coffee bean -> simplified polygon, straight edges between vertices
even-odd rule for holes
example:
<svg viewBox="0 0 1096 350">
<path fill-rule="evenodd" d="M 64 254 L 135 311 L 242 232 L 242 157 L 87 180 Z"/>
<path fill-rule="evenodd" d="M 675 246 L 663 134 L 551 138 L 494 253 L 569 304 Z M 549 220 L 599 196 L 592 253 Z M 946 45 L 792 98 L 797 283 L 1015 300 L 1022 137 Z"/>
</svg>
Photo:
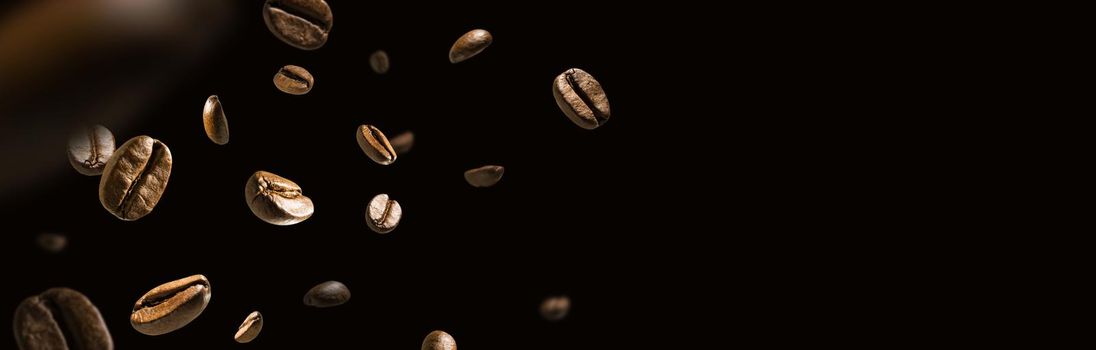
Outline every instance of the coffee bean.
<svg viewBox="0 0 1096 350">
<path fill-rule="evenodd" d="M 489 165 L 469 170 L 464 173 L 464 177 L 467 182 L 474 187 L 489 187 L 495 185 L 502 178 L 504 171 L 504 167 L 495 165 Z"/>
<path fill-rule="evenodd" d="M 449 59 L 451 63 L 458 63 L 468 59 L 480 53 L 493 42 L 493 37 L 488 31 L 481 29 L 475 29 L 466 33 L 456 40 L 449 52 Z"/>
<path fill-rule="evenodd" d="M 101 174 L 107 162 L 115 150 L 115 141 L 114 137 L 110 131 L 101 125 L 94 125 L 78 132 L 71 137 L 68 146 L 68 156 L 70 163 L 79 173 L 90 176 L 96 176 Z"/>
<path fill-rule="evenodd" d="M 130 319 L 132 327 L 140 333 L 153 336 L 165 334 L 179 329 L 187 325 L 202 313 L 206 307 L 211 297 L 211 285 L 204 275 L 194 275 L 188 277 L 165 283 L 152 289 L 139 298 L 135 304 Z"/>
<path fill-rule="evenodd" d="M 378 164 L 385 165 L 390 164 L 396 160 L 397 155 L 385 135 L 378 129 L 371 125 L 359 125 L 355 136 L 360 147 L 367 156 Z"/>
<path fill-rule="evenodd" d="M 379 50 L 370 55 L 370 64 L 372 69 L 378 74 L 385 74 L 389 69 L 389 58 L 387 54 L 384 50 Z"/>
<path fill-rule="evenodd" d="M 83 294 L 69 288 L 52 288 L 40 294 L 24 299 L 15 310 L 13 325 L 17 345 L 20 350 L 56 350 L 69 349 L 94 350 L 113 350 L 112 338 L 99 311 Z"/>
<path fill-rule="evenodd" d="M 99 185 L 100 202 L 107 211 L 120 219 L 128 221 L 136 220 L 151 212 L 160 199 L 167 186 L 172 167 L 172 157 L 169 148 L 161 141 L 142 135 L 129 140 L 115 151 L 105 166 Z"/>
<path fill-rule="evenodd" d="M 389 140 L 389 141 L 397 155 L 402 155 L 408 153 L 412 147 L 414 142 L 414 134 L 410 131 L 406 131 Z"/>
<path fill-rule="evenodd" d="M 257 171 L 249 179 L 245 187 L 245 199 L 252 212 L 260 219 L 268 223 L 276 225 L 292 225 L 308 219 L 314 212 L 313 201 L 308 197 L 303 195 L 302 188 L 292 181 L 272 173 L 264 171 Z"/>
<path fill-rule="evenodd" d="M 369 204 L 366 215 L 367 226 L 374 231 L 381 234 L 385 234 L 394 230 L 399 223 L 402 216 L 402 209 L 399 203 L 395 200 L 391 200 L 387 194 L 379 194 L 372 199 Z"/>
<path fill-rule="evenodd" d="M 544 300 L 540 306 L 540 313 L 546 320 L 555 322 L 563 319 L 568 313 L 570 305 L 570 299 L 566 296 L 556 296 L 552 297 L 549 297 Z"/>
<path fill-rule="evenodd" d="M 422 343 L 421 350 L 456 350 L 457 346 L 454 338 L 446 332 L 439 330 L 435 330 L 427 335 Z"/>
<path fill-rule="evenodd" d="M 312 89 L 314 82 L 313 76 L 305 69 L 301 67 L 293 65 L 286 65 L 279 70 L 274 77 L 273 82 L 278 89 L 283 92 L 294 95 L 302 95 L 307 93 Z"/>
<path fill-rule="evenodd" d="M 64 235 L 53 233 L 41 233 L 37 239 L 38 245 L 44 250 L 50 253 L 59 253 L 65 248 L 67 241 L 66 237 Z"/>
<path fill-rule="evenodd" d="M 203 123 L 206 134 L 210 140 L 219 145 L 223 145 L 229 142 L 229 132 L 228 123 L 220 101 L 217 95 L 213 95 L 208 97 L 203 110 Z"/>
<path fill-rule="evenodd" d="M 610 116 L 610 107 L 606 95 L 599 82 L 589 74 L 580 69 L 572 68 L 556 77 L 553 84 L 553 94 L 558 106 L 569 119 L 579 126 L 586 129 L 594 129 L 606 123 Z"/>
<path fill-rule="evenodd" d="M 248 343 L 255 339 L 261 331 L 263 326 L 263 319 L 261 315 L 258 311 L 254 311 L 246 317 L 244 321 L 238 329 L 234 337 L 235 341 L 239 343 Z"/>
<path fill-rule="evenodd" d="M 336 281 L 328 281 L 319 284 L 310 289 L 304 297 L 304 304 L 310 306 L 321 308 L 334 307 L 345 303 L 350 299 L 351 295 L 349 290 L 343 283 Z"/>
<path fill-rule="evenodd" d="M 327 40 L 333 24 L 332 10 L 324 0 L 266 0 L 263 9 L 263 17 L 268 28 L 275 37 L 296 48 L 306 50 L 314 50 L 323 46 Z"/>
</svg>

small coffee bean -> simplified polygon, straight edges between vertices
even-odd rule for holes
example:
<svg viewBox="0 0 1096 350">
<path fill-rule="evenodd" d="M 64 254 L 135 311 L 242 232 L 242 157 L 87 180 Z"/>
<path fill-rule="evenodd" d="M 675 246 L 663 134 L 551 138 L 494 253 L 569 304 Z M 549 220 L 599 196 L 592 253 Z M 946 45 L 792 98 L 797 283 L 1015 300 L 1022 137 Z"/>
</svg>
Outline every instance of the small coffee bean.
<svg viewBox="0 0 1096 350">
<path fill-rule="evenodd" d="M 263 326 L 263 319 L 261 315 L 257 310 L 248 315 L 235 333 L 234 340 L 239 343 L 248 343 L 255 339 L 261 331 Z"/>
<path fill-rule="evenodd" d="M 208 97 L 203 110 L 203 124 L 206 134 L 210 140 L 219 145 L 223 145 L 229 142 L 229 132 L 228 123 L 220 101 L 217 95 L 213 95 Z"/>
<path fill-rule="evenodd" d="M 68 157 L 71 165 L 81 174 L 91 176 L 101 175 L 107 162 L 115 150 L 115 140 L 113 134 L 107 129 L 100 125 L 94 125 L 78 132 L 71 137 L 68 146 Z"/>
<path fill-rule="evenodd" d="M 585 129 L 594 129 L 606 123 L 610 116 L 610 107 L 606 95 L 599 82 L 589 74 L 580 69 L 573 68 L 566 71 L 555 78 L 552 91 L 557 104 L 563 112 L 572 122 Z"/>
<path fill-rule="evenodd" d="M 360 125 L 356 132 L 356 138 L 360 147 L 367 156 L 378 164 L 385 165 L 393 163 L 396 159 L 397 155 L 385 135 L 378 129 L 371 125 Z"/>
<path fill-rule="evenodd" d="M 467 182 L 474 187 L 489 187 L 494 185 L 499 181 L 500 181 L 504 173 L 504 167 L 495 165 L 488 165 L 470 170 L 468 170 L 464 173 L 464 177 Z"/>
<path fill-rule="evenodd" d="M 13 325 L 17 345 L 20 350 L 58 350 L 62 349 L 107 350 L 113 349 L 113 341 L 99 310 L 82 294 L 69 288 L 52 288 L 38 295 L 29 297 L 22 301 L 15 310 Z"/>
<path fill-rule="evenodd" d="M 456 350 L 457 346 L 454 338 L 446 332 L 439 330 L 435 330 L 427 335 L 422 343 L 421 350 Z"/>
<path fill-rule="evenodd" d="M 245 187 L 245 199 L 249 207 L 256 217 L 268 223 L 276 225 L 292 225 L 308 219 L 314 213 L 314 206 L 312 200 L 303 194 L 302 188 L 292 181 L 272 173 L 264 171 L 257 171 L 249 179 Z"/>
<path fill-rule="evenodd" d="M 162 142 L 147 136 L 138 136 L 129 140 L 115 151 L 105 166 L 100 180 L 99 189 L 100 202 L 107 211 L 122 220 L 131 221 L 139 219 L 152 211 L 166 189 L 172 168 L 172 157 L 169 148 Z"/>
<path fill-rule="evenodd" d="M 375 73 L 380 74 L 385 74 L 389 69 L 389 58 L 387 54 L 384 50 L 379 50 L 370 55 L 370 64 Z"/>
<path fill-rule="evenodd" d="M 165 283 L 152 289 L 139 298 L 133 308 L 130 319 L 132 327 L 140 333 L 153 336 L 165 334 L 179 329 L 187 325 L 202 313 L 206 307 L 211 297 L 211 285 L 204 275 L 194 275 L 185 278 Z"/>
<path fill-rule="evenodd" d="M 412 147 L 414 142 L 414 134 L 410 131 L 406 131 L 389 140 L 389 141 L 397 155 L 402 155 L 408 153 Z"/>
<path fill-rule="evenodd" d="M 488 31 L 481 29 L 475 29 L 466 33 L 456 40 L 449 52 L 449 59 L 451 63 L 458 63 L 468 59 L 480 53 L 493 42 L 493 37 Z"/>
<path fill-rule="evenodd" d="M 385 234 L 394 230 L 399 223 L 402 216 L 402 209 L 399 203 L 395 200 L 391 200 L 387 194 L 379 194 L 372 199 L 369 204 L 366 215 L 367 226 L 374 231 L 381 234 Z"/>
<path fill-rule="evenodd" d="M 343 283 L 336 281 L 328 281 L 319 284 L 310 289 L 304 296 L 304 304 L 310 306 L 321 308 L 334 307 L 345 303 L 350 299 L 351 295 L 349 290 Z"/>
<path fill-rule="evenodd" d="M 273 82 L 278 89 L 283 92 L 294 95 L 302 95 L 308 93 L 312 88 L 314 84 L 314 78 L 307 70 L 301 67 L 293 65 L 286 65 L 279 70 L 274 77 Z"/>
<path fill-rule="evenodd" d="M 540 313 L 546 320 L 554 322 L 562 320 L 568 313 L 570 306 L 570 299 L 566 296 L 556 296 L 552 297 L 549 297 L 544 300 L 540 306 Z"/>
<path fill-rule="evenodd" d="M 323 46 L 327 40 L 333 24 L 332 10 L 324 0 L 266 0 L 263 9 L 263 17 L 268 28 L 275 37 L 296 48 L 306 50 L 314 50 Z"/>
<path fill-rule="evenodd" d="M 52 253 L 59 253 L 64 249 L 67 243 L 67 238 L 63 235 L 55 233 L 41 233 L 37 239 L 38 245 L 47 252 Z"/>
</svg>

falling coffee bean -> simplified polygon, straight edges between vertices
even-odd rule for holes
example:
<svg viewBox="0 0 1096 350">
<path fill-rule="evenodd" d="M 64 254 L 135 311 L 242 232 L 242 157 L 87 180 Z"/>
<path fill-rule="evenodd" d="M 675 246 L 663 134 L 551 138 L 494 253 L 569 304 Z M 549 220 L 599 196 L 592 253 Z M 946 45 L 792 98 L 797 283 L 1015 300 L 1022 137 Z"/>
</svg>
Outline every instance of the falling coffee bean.
<svg viewBox="0 0 1096 350">
<path fill-rule="evenodd" d="M 153 336 L 165 334 L 179 329 L 187 325 L 202 313 L 206 307 L 211 297 L 211 285 L 204 275 L 194 275 L 185 278 L 165 283 L 152 289 L 139 298 L 133 308 L 130 319 L 132 327 L 140 333 Z"/>
<path fill-rule="evenodd" d="M 389 140 L 390 143 L 397 155 L 402 155 L 408 153 L 412 147 L 414 142 L 414 134 L 410 131 L 406 131 Z"/>
<path fill-rule="evenodd" d="M 336 281 L 328 281 L 319 284 L 310 289 L 304 297 L 304 304 L 310 306 L 321 308 L 334 307 L 345 303 L 350 299 L 351 295 L 349 290 L 343 283 Z"/>
<path fill-rule="evenodd" d="M 52 253 L 59 253 L 64 249 L 67 243 L 67 238 L 63 235 L 55 233 L 42 233 L 37 237 L 37 242 L 40 247 L 47 252 Z"/>
<path fill-rule="evenodd" d="M 540 313 L 546 320 L 555 322 L 563 319 L 568 313 L 570 306 L 570 299 L 566 296 L 556 296 L 552 297 L 549 297 L 544 300 L 540 306 Z"/>
<path fill-rule="evenodd" d="M 378 164 L 385 165 L 390 164 L 396 160 L 397 155 L 385 135 L 378 129 L 371 125 L 359 125 L 355 136 L 360 147 L 367 156 Z"/>
<path fill-rule="evenodd" d="M 494 185 L 499 181 L 500 181 L 504 173 L 504 167 L 495 165 L 488 165 L 485 166 L 469 170 L 464 173 L 464 177 L 467 182 L 474 187 L 489 187 Z"/>
<path fill-rule="evenodd" d="M 244 321 L 240 326 L 234 336 L 234 340 L 239 343 L 248 343 L 255 339 L 261 331 L 263 326 L 263 319 L 261 315 L 258 311 L 254 311 L 246 317 Z"/>
<path fill-rule="evenodd" d="M 26 298 L 16 308 L 13 321 L 13 327 L 17 345 L 20 350 L 51 350 L 70 349 L 93 350 L 113 350 L 112 338 L 98 309 L 82 293 L 66 288 L 51 288 L 40 294 Z"/>
<path fill-rule="evenodd" d="M 580 69 L 573 68 L 566 71 L 555 78 L 552 91 L 557 104 L 566 116 L 577 125 L 585 129 L 594 129 L 606 123 L 610 116 L 610 107 L 606 95 L 599 82 L 589 74 Z"/>
<path fill-rule="evenodd" d="M 217 95 L 213 95 L 208 97 L 203 110 L 203 123 L 206 134 L 210 140 L 219 145 L 223 145 L 229 142 L 229 132 L 227 120 L 220 101 Z"/>
<path fill-rule="evenodd" d="M 278 89 L 283 92 L 294 95 L 302 95 L 307 93 L 312 89 L 314 82 L 313 76 L 305 69 L 301 67 L 293 65 L 286 65 L 279 70 L 274 77 L 273 82 Z"/>
<path fill-rule="evenodd" d="M 399 203 L 395 200 L 391 200 L 387 194 L 379 194 L 370 201 L 366 214 L 367 224 L 375 233 L 385 234 L 394 230 L 399 223 L 402 216 L 402 209 Z"/>
<path fill-rule="evenodd" d="M 488 31 L 481 29 L 475 29 L 466 33 L 456 40 L 449 52 L 449 58 L 450 62 L 455 64 L 468 59 L 480 53 L 493 42 L 493 37 Z"/>
<path fill-rule="evenodd" d="M 313 201 L 308 197 L 303 195 L 302 188 L 292 181 L 272 173 L 264 171 L 257 171 L 249 179 L 245 187 L 245 199 L 252 212 L 260 219 L 268 223 L 276 225 L 292 225 L 308 219 L 314 212 Z"/>
<path fill-rule="evenodd" d="M 296 48 L 306 50 L 314 50 L 323 46 L 327 40 L 333 24 L 332 10 L 324 0 L 267 0 L 263 7 L 263 17 L 268 28 L 275 37 Z"/>
<path fill-rule="evenodd" d="M 457 346 L 454 338 L 446 332 L 439 330 L 435 330 L 427 335 L 422 343 L 421 350 L 456 350 Z"/>
<path fill-rule="evenodd" d="M 136 220 L 151 212 L 160 199 L 168 183 L 172 167 L 172 159 L 171 152 L 165 144 L 148 136 L 138 136 L 129 140 L 115 151 L 105 166 L 100 180 L 99 189 L 100 202 L 107 211 L 120 219 L 128 221 Z"/>
<path fill-rule="evenodd" d="M 68 146 L 68 157 L 71 165 L 81 174 L 91 176 L 101 175 L 107 162 L 115 150 L 115 141 L 114 137 L 110 131 L 101 125 L 94 125 L 78 132 L 71 137 Z"/>
<path fill-rule="evenodd" d="M 380 74 L 385 74 L 389 69 L 389 58 L 387 54 L 384 50 L 379 50 L 370 55 L 370 63 L 371 67 L 375 73 Z"/>
</svg>

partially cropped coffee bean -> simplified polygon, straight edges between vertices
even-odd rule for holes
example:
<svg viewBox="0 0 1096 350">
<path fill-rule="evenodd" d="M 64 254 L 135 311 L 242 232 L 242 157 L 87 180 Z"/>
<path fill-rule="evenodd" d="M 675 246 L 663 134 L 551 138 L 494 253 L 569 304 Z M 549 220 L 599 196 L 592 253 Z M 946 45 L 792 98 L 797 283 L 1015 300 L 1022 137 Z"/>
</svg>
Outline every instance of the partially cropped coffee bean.
<svg viewBox="0 0 1096 350">
<path fill-rule="evenodd" d="M 435 330 L 427 335 L 422 343 L 421 350 L 456 350 L 457 346 L 454 338 L 446 332 L 439 330 Z"/>
<path fill-rule="evenodd" d="M 449 52 L 449 59 L 451 63 L 458 63 L 468 59 L 480 53 L 493 42 L 493 37 L 488 31 L 481 29 L 475 29 L 466 33 L 456 40 Z"/>
<path fill-rule="evenodd" d="M 324 0 L 267 0 L 263 7 L 263 17 L 268 28 L 274 36 L 293 47 L 305 50 L 314 50 L 323 46 L 327 40 L 333 24 L 332 10 Z"/>
<path fill-rule="evenodd" d="M 67 238 L 63 235 L 55 233 L 41 233 L 37 239 L 38 245 L 47 252 L 52 253 L 59 253 L 64 249 L 67 243 Z"/>
<path fill-rule="evenodd" d="M 217 95 L 213 95 L 208 97 L 203 109 L 203 124 L 206 134 L 210 140 L 219 145 L 223 145 L 229 142 L 229 130 L 227 120 L 220 101 Z"/>
<path fill-rule="evenodd" d="M 171 152 L 165 144 L 148 136 L 138 136 L 129 140 L 115 151 L 105 166 L 100 180 L 99 189 L 100 202 L 107 211 L 120 219 L 128 221 L 136 220 L 150 213 L 159 201 L 168 183 L 172 167 L 172 159 Z"/>
<path fill-rule="evenodd" d="M 394 230 L 399 223 L 402 216 L 402 208 L 398 202 L 389 198 L 388 194 L 379 194 L 372 199 L 368 206 L 366 216 L 367 225 L 375 232 L 382 234 L 388 233 Z"/>
<path fill-rule="evenodd" d="M 115 140 L 113 134 L 107 129 L 100 125 L 94 125 L 78 132 L 73 135 L 70 139 L 68 147 L 68 156 L 70 163 L 79 173 L 90 176 L 95 176 L 101 174 L 107 162 L 115 150 Z"/>
<path fill-rule="evenodd" d="M 112 338 L 99 311 L 83 294 L 69 288 L 52 288 L 38 295 L 26 298 L 16 308 L 13 323 L 15 338 L 19 350 L 51 350 L 70 349 L 93 350 L 113 350 Z"/>
<path fill-rule="evenodd" d="M 319 284 L 310 289 L 304 297 L 304 304 L 310 306 L 321 308 L 334 307 L 345 303 L 350 299 L 351 295 L 349 290 L 343 283 L 336 281 L 328 281 Z"/>
<path fill-rule="evenodd" d="M 594 129 L 606 123 L 610 116 L 610 107 L 606 95 L 599 82 L 589 74 L 580 69 L 572 68 L 557 76 L 553 83 L 553 95 L 559 107 L 568 118 L 580 127 L 587 129 Z"/>
<path fill-rule="evenodd" d="M 475 187 L 489 187 L 494 185 L 499 181 L 500 181 L 504 173 L 504 167 L 495 165 L 488 165 L 470 170 L 468 170 L 464 173 L 464 177 L 469 184 Z"/>
<path fill-rule="evenodd" d="M 385 74 L 389 69 L 389 58 L 387 54 L 384 50 L 379 50 L 370 55 L 370 64 L 375 73 L 380 74 Z"/>
<path fill-rule="evenodd" d="M 254 311 L 246 317 L 244 321 L 235 333 L 234 340 L 239 343 L 248 343 L 255 339 L 261 331 L 263 326 L 263 319 L 261 315 L 258 311 Z"/>
<path fill-rule="evenodd" d="M 414 142 L 414 134 L 410 131 L 406 131 L 390 139 L 390 143 L 397 155 L 402 155 L 408 153 L 412 147 Z"/>
<path fill-rule="evenodd" d="M 378 129 L 371 125 L 362 125 L 357 128 L 356 137 L 357 141 L 360 147 L 367 156 L 378 164 L 385 165 L 390 164 L 396 160 L 397 154 L 392 147 L 385 135 Z"/>
<path fill-rule="evenodd" d="M 308 197 L 303 195 L 302 188 L 292 181 L 272 173 L 264 171 L 257 171 L 249 179 L 245 187 L 245 199 L 252 212 L 260 219 L 268 223 L 276 225 L 292 225 L 308 219 L 314 212 L 313 201 Z"/>
<path fill-rule="evenodd" d="M 568 313 L 570 306 L 570 299 L 566 296 L 556 296 L 552 297 L 549 297 L 544 300 L 540 306 L 540 313 L 546 320 L 555 322 L 563 319 Z"/>
<path fill-rule="evenodd" d="M 202 275 L 194 275 L 188 277 L 162 284 L 149 291 L 139 298 L 135 304 L 130 317 L 131 324 L 136 331 L 147 335 L 162 335 L 184 327 L 200 315 L 206 307 L 211 297 L 211 290 L 209 281 Z"/>
<path fill-rule="evenodd" d="M 312 89 L 314 82 L 313 76 L 305 69 L 301 67 L 293 65 L 286 65 L 279 70 L 274 77 L 273 82 L 278 89 L 283 92 L 294 95 L 302 95 L 307 93 Z"/>
</svg>

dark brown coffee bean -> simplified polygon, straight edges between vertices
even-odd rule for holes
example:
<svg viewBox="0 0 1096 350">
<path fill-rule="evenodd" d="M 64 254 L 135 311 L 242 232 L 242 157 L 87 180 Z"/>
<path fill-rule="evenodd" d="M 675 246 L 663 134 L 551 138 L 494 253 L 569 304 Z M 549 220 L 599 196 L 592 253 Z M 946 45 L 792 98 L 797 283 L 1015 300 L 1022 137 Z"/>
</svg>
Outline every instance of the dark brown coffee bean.
<svg viewBox="0 0 1096 350">
<path fill-rule="evenodd" d="M 113 134 L 107 129 L 100 125 L 94 125 L 83 130 L 73 135 L 70 139 L 68 147 L 68 156 L 70 163 L 79 173 L 90 176 L 96 176 L 102 173 L 107 161 L 109 160 L 115 149 L 115 140 Z"/>
<path fill-rule="evenodd" d="M 540 306 L 540 313 L 546 320 L 555 322 L 563 319 L 568 313 L 570 306 L 570 299 L 566 296 L 556 296 L 552 297 L 549 297 L 544 300 Z"/>
<path fill-rule="evenodd" d="M 229 142 L 229 132 L 228 123 L 220 101 L 217 95 L 213 95 L 208 97 L 203 110 L 203 123 L 206 134 L 210 140 L 219 145 L 223 145 Z"/>
<path fill-rule="evenodd" d="M 323 46 L 327 40 L 333 24 L 332 11 L 324 0 L 267 0 L 263 8 L 263 17 L 268 28 L 275 37 L 294 47 L 305 50 L 314 50 Z"/>
<path fill-rule="evenodd" d="M 399 203 L 395 200 L 391 200 L 387 194 L 379 194 L 372 199 L 369 204 L 366 215 L 367 226 L 374 231 L 381 234 L 385 234 L 394 230 L 399 223 L 402 216 L 402 209 Z"/>
<path fill-rule="evenodd" d="M 211 297 L 211 285 L 204 275 L 194 275 L 188 277 L 162 284 L 149 291 L 139 298 L 132 311 L 130 319 L 132 327 L 139 332 L 148 335 L 162 335 L 179 329 L 187 325 L 202 313 L 206 307 Z"/>
<path fill-rule="evenodd" d="M 350 299 L 351 295 L 349 290 L 343 283 L 336 281 L 328 281 L 319 284 L 310 289 L 304 297 L 304 304 L 310 306 L 321 308 L 334 307 L 345 303 Z"/>
<path fill-rule="evenodd" d="M 481 29 L 475 29 L 466 33 L 456 40 L 449 52 L 449 59 L 451 63 L 458 63 L 468 59 L 480 53 L 493 42 L 493 37 L 488 31 Z"/>
<path fill-rule="evenodd" d="M 421 350 L 456 350 L 457 346 L 454 338 L 446 332 L 439 330 L 435 330 L 427 335 L 422 343 Z"/>
<path fill-rule="evenodd" d="M 302 188 L 292 181 L 272 173 L 264 171 L 257 171 L 249 179 L 245 187 L 245 199 L 252 212 L 259 218 L 268 223 L 276 225 L 292 225 L 308 219 L 314 213 L 314 206 L 312 200 L 303 194 Z"/>
<path fill-rule="evenodd" d="M 258 311 L 254 311 L 246 317 L 244 321 L 235 333 L 234 340 L 239 343 L 248 343 L 255 339 L 261 331 L 263 326 L 263 319 L 261 315 Z"/>
<path fill-rule="evenodd" d="M 464 177 L 469 184 L 475 187 L 489 187 L 494 185 L 499 181 L 500 181 L 504 173 L 504 167 L 495 165 L 488 165 L 485 166 L 469 170 L 464 173 Z"/>
<path fill-rule="evenodd" d="M 142 135 L 131 139 L 116 150 L 106 165 L 99 184 L 99 195 L 101 203 L 106 210 L 118 218 L 128 221 L 136 220 L 151 212 L 160 199 L 168 183 L 172 167 L 172 156 L 167 146 L 158 140 Z"/>
<path fill-rule="evenodd" d="M 67 238 L 63 235 L 55 233 L 41 233 L 37 239 L 38 245 L 44 250 L 50 253 L 59 253 L 64 249 L 67 243 Z"/>
<path fill-rule="evenodd" d="M 378 129 L 371 125 L 359 125 L 355 136 L 360 147 L 367 156 L 378 164 L 385 165 L 393 163 L 396 159 L 397 155 L 385 135 Z"/>
<path fill-rule="evenodd" d="M 13 322 L 15 336 L 17 345 L 20 350 L 64 350 L 69 349 L 92 350 L 113 350 L 112 338 L 98 309 L 82 293 L 66 288 L 52 288 L 38 295 L 26 298 L 16 309 Z"/>
<path fill-rule="evenodd" d="M 307 93 L 312 89 L 314 82 L 313 76 L 305 69 L 301 67 L 293 65 L 286 65 L 279 70 L 274 77 L 273 82 L 278 89 L 283 92 L 294 95 L 302 95 Z"/>
<path fill-rule="evenodd" d="M 412 147 L 414 142 L 414 134 L 410 131 L 406 131 L 389 140 L 389 141 L 397 155 L 402 155 L 408 153 Z"/>
<path fill-rule="evenodd" d="M 379 50 L 370 55 L 370 64 L 372 69 L 378 74 L 385 74 L 389 69 L 389 58 L 387 54 L 384 50 Z"/>
<path fill-rule="evenodd" d="M 610 107 L 606 95 L 599 82 L 589 74 L 580 69 L 572 68 L 557 76 L 553 84 L 553 94 L 558 106 L 569 119 L 579 126 L 586 129 L 594 129 L 606 123 L 610 116 Z"/>
</svg>

